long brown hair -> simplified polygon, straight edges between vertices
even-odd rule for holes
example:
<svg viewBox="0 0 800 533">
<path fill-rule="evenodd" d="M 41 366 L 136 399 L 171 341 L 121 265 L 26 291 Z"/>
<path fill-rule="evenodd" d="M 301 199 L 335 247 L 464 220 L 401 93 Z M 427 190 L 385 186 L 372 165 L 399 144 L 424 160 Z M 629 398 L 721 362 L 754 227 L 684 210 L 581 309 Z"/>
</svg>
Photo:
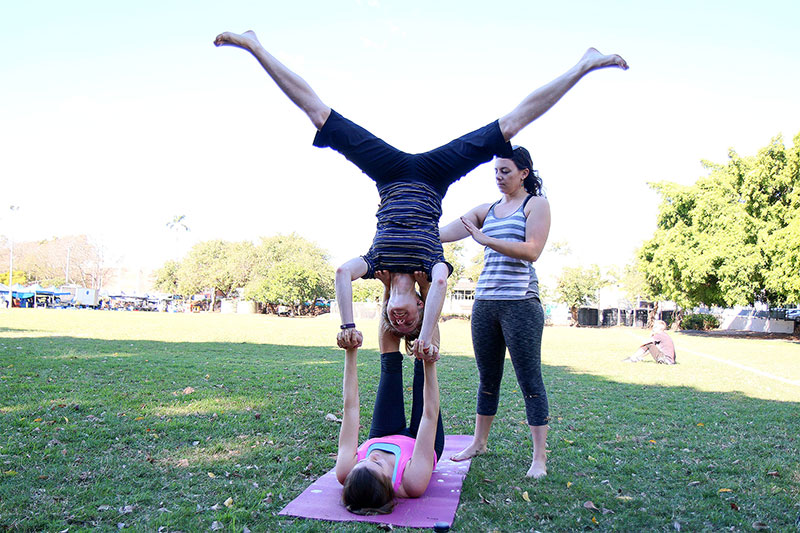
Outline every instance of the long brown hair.
<svg viewBox="0 0 800 533">
<path fill-rule="evenodd" d="M 365 468 L 353 468 L 346 478 L 343 486 L 342 501 L 349 512 L 361 515 L 389 514 L 395 506 L 395 494 L 391 479 L 386 476 L 380 476 Z"/>
</svg>

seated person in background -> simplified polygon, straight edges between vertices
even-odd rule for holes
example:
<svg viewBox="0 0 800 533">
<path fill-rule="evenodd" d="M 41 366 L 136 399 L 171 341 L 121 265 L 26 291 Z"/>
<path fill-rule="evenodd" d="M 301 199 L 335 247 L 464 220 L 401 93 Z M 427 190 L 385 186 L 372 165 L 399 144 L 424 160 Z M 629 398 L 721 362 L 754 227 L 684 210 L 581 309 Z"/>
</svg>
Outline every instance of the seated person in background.
<svg viewBox="0 0 800 533">
<path fill-rule="evenodd" d="M 661 320 L 655 320 L 653 326 L 651 337 L 644 342 L 634 354 L 622 361 L 627 362 L 640 362 L 648 352 L 657 363 L 674 365 L 676 361 L 674 344 L 671 338 L 666 334 L 667 324 Z"/>
</svg>

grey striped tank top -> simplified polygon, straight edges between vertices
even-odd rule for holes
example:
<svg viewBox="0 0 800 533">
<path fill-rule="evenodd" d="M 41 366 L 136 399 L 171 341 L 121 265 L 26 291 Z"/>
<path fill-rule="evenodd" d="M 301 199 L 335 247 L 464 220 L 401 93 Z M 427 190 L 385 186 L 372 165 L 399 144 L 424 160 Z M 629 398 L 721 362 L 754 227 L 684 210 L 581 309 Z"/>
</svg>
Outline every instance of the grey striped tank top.
<svg viewBox="0 0 800 533">
<path fill-rule="evenodd" d="M 476 288 L 476 299 L 489 300 L 519 300 L 539 297 L 538 280 L 535 270 L 531 262 L 506 256 L 499 253 L 487 246 L 484 252 L 484 266 L 479 278 Z M 524 213 L 524 208 L 531 196 L 530 195 L 515 212 L 505 218 L 497 218 L 494 213 L 495 203 L 489 209 L 482 228 L 483 233 L 491 237 L 504 240 L 524 242 L 525 238 L 526 219 Z"/>
</svg>

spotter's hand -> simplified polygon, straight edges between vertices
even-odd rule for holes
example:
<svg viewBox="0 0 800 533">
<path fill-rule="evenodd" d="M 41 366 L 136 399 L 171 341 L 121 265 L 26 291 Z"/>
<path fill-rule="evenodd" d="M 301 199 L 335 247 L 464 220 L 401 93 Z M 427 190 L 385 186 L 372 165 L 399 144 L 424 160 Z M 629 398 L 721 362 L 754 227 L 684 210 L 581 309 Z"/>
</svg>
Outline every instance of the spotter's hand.
<svg viewBox="0 0 800 533">
<path fill-rule="evenodd" d="M 484 246 L 488 243 L 488 238 L 474 223 L 462 216 L 460 219 L 465 228 L 475 241 Z"/>
</svg>

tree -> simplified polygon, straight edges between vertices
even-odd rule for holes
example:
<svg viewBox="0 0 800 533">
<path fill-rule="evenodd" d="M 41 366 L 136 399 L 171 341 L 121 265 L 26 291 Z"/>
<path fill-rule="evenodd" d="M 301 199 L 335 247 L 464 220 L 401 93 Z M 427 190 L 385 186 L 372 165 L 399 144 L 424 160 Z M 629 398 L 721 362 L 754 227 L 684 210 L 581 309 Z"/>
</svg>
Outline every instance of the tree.
<svg viewBox="0 0 800 533">
<path fill-rule="evenodd" d="M 14 263 L 15 267 L 14 280 L 17 280 L 17 269 L 23 272 L 28 282 L 37 282 L 44 286 L 60 284 L 71 281 L 83 286 L 98 289 L 102 287 L 111 270 L 107 263 L 105 249 L 85 235 L 72 236 L 56 237 L 39 241 L 14 243 Z M 0 254 L 0 261 L 4 260 L 2 252 Z"/>
<path fill-rule="evenodd" d="M 25 273 L 21 270 L 14 270 L 12 278 L 15 285 L 18 283 L 24 285 L 28 283 Z M 9 272 L 6 268 L 6 270 L 0 273 L 0 283 L 8 285 L 9 281 Z"/>
<path fill-rule="evenodd" d="M 673 300 L 684 308 L 700 304 L 727 306 L 765 301 L 775 304 L 800 301 L 800 272 L 797 267 L 800 249 L 800 134 L 794 138 L 794 147 L 787 150 L 779 136 L 753 157 L 741 157 L 731 149 L 726 166 L 703 162 L 710 174 L 689 187 L 665 182 L 650 185 L 661 194 L 657 229 L 652 238 L 643 245 L 638 254 L 638 265 L 652 294 L 658 298 Z"/>
<path fill-rule="evenodd" d="M 352 284 L 352 298 L 354 302 L 376 302 L 381 300 L 384 292 L 384 287 L 383 283 L 376 279 L 357 279 Z"/>
<path fill-rule="evenodd" d="M 329 280 L 324 278 L 321 272 L 312 269 L 298 262 L 285 262 L 273 266 L 265 277 L 260 279 L 255 285 L 251 286 L 252 293 L 250 295 L 254 300 L 290 306 L 294 315 L 299 305 L 309 301 L 313 302 L 316 298 L 325 293 Z"/>
<path fill-rule="evenodd" d="M 227 297 L 236 289 L 247 283 L 252 268 L 239 263 L 248 263 L 251 259 L 253 244 L 246 242 L 233 243 L 221 240 L 211 240 L 196 244 L 181 263 L 177 273 L 177 287 L 178 293 L 186 296 L 198 293 L 207 289 L 211 289 L 212 295 L 212 310 L 215 304 L 217 290 Z"/>
<path fill-rule="evenodd" d="M 564 303 L 569 307 L 573 322 L 577 324 L 578 316 L 578 308 L 592 301 L 596 300 L 599 289 L 606 284 L 597 265 L 593 265 L 589 267 L 565 267 L 562 272 L 557 281 L 556 291 L 560 301 Z"/>
<path fill-rule="evenodd" d="M 474 283 L 477 283 L 481 272 L 482 272 L 484 264 L 484 254 L 482 250 L 473 257 L 469 266 L 465 270 L 464 274 L 468 279 Z"/>
<path fill-rule="evenodd" d="M 179 293 L 178 286 L 178 273 L 180 269 L 180 262 L 173 260 L 168 260 L 164 265 L 155 272 L 155 281 L 154 285 L 156 289 L 162 292 L 175 295 Z"/>
<path fill-rule="evenodd" d="M 289 289 L 282 291 L 272 285 L 279 279 L 302 285 L 295 288 L 298 294 L 304 294 L 309 287 L 313 288 L 314 294 L 302 301 L 309 301 L 318 298 L 334 298 L 334 271 L 329 262 L 327 253 L 316 244 L 294 233 L 287 235 L 279 235 L 263 238 L 253 251 L 253 265 L 250 280 L 245 289 L 245 297 L 264 303 L 293 302 L 295 292 Z M 291 271 L 284 269 L 273 272 L 277 267 L 298 266 Z M 285 305 L 297 305 L 293 303 Z"/>
<path fill-rule="evenodd" d="M 453 271 L 449 278 L 447 290 L 448 296 L 452 291 L 454 286 L 457 281 L 464 277 L 466 271 L 462 259 L 462 255 L 464 251 L 464 246 L 463 242 L 452 242 L 443 244 L 445 260 L 452 265 Z"/>
</svg>

